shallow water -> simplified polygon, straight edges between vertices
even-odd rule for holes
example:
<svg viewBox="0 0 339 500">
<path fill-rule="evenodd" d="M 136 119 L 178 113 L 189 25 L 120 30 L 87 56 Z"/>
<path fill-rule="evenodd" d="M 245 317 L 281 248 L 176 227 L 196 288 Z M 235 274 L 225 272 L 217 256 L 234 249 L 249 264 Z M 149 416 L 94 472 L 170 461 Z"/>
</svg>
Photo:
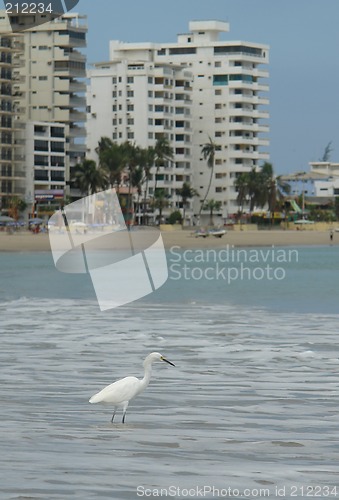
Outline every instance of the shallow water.
<svg viewBox="0 0 339 500">
<path fill-rule="evenodd" d="M 83 287 L 81 299 L 61 298 L 57 282 L 47 298 L 41 298 L 33 277 L 39 276 L 45 288 L 53 272 L 46 263 L 45 271 L 40 271 L 22 255 L 16 257 L 16 269 L 6 268 L 7 281 L 3 280 L 1 288 L 9 287 L 11 277 L 22 266 L 26 266 L 26 297 L 14 298 L 20 292 L 14 285 L 8 293 L 13 298 L 0 301 L 1 330 L 0 379 L 1 418 L 0 422 L 1 472 L 0 499 L 100 498 L 135 499 L 165 488 L 174 498 L 201 498 L 199 487 L 216 487 L 223 498 L 230 487 L 233 493 L 229 498 L 239 498 L 238 491 L 248 498 L 301 498 L 305 496 L 335 498 L 333 488 L 328 495 L 325 486 L 335 486 L 339 470 L 338 436 L 339 370 L 338 349 L 338 315 L 331 312 L 320 313 L 310 301 L 305 303 L 306 313 L 288 309 L 292 298 L 283 291 L 270 302 L 259 293 L 249 306 L 244 299 L 248 291 L 218 300 L 219 291 L 205 295 L 191 293 L 191 284 L 183 283 L 178 294 L 178 283 L 173 281 L 160 294 L 129 306 L 101 313 L 96 302 L 85 297 L 89 290 Z M 149 389 L 130 404 L 125 425 L 121 425 L 121 412 L 111 425 L 111 408 L 88 404 L 89 397 L 107 384 L 125 375 L 142 376 L 142 359 L 153 350 L 160 351 L 177 365 L 155 364 Z M 309 273 L 298 268 L 300 286 L 306 288 Z M 303 267 L 309 270 L 308 263 L 316 259 L 313 253 Z M 301 490 L 308 486 L 321 488 L 317 490 Z M 205 498 L 214 498 L 207 488 Z M 45 268 L 40 256 L 40 270 Z"/>
</svg>

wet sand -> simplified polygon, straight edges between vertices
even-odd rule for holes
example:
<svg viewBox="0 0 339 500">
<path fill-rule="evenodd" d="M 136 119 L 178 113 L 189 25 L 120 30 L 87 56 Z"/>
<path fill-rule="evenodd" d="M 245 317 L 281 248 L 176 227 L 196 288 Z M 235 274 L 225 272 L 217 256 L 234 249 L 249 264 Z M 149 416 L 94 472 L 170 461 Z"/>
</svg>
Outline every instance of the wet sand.
<svg viewBox="0 0 339 500">
<path fill-rule="evenodd" d="M 228 245 L 238 247 L 279 246 L 295 246 L 295 247 L 308 245 L 339 245 L 339 233 L 334 233 L 332 243 L 328 231 L 310 231 L 304 230 L 300 231 L 292 230 L 242 231 L 228 231 L 221 239 L 210 235 L 207 238 L 195 237 L 190 230 L 162 232 L 164 242 L 167 249 L 176 246 L 183 248 L 220 248 Z M 50 251 L 50 246 L 48 234 L 33 234 L 29 232 L 20 232 L 12 234 L 0 232 L 0 251 L 13 252 L 27 252 Z"/>
</svg>

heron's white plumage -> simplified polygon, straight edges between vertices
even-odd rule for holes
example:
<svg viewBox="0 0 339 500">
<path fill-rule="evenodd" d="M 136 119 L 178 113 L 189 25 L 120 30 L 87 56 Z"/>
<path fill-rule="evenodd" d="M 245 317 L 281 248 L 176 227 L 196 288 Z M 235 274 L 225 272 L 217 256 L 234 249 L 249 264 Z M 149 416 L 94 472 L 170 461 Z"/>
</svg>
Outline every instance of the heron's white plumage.
<svg viewBox="0 0 339 500">
<path fill-rule="evenodd" d="M 114 408 L 112 420 L 113 421 L 117 408 L 122 407 L 123 409 L 123 418 L 122 422 L 124 423 L 127 409 L 129 402 L 148 386 L 151 376 L 151 366 L 153 362 L 160 361 L 164 361 L 174 366 L 174 364 L 169 361 L 156 351 L 147 356 L 143 364 L 144 368 L 144 377 L 141 379 L 131 376 L 126 377 L 115 382 L 109 385 L 90 398 L 89 402 L 93 404 L 99 403 L 106 404 L 111 404 Z"/>
<path fill-rule="evenodd" d="M 115 382 L 109 385 L 96 394 L 90 398 L 89 402 L 93 404 L 100 403 L 117 405 L 117 406 L 122 404 L 126 401 L 129 401 L 135 397 L 138 393 L 140 389 L 141 380 L 133 376 L 129 376 Z"/>
</svg>

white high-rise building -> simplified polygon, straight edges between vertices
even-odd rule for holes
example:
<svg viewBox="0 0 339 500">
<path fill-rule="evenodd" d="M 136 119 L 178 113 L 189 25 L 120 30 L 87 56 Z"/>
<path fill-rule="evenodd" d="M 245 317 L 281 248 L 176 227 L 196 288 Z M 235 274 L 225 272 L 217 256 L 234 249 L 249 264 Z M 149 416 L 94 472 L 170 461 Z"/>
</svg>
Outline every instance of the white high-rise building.
<svg viewBox="0 0 339 500">
<path fill-rule="evenodd" d="M 183 67 L 164 63 L 147 62 L 148 47 L 142 47 L 140 58 L 128 60 L 118 58 L 110 63 L 98 64 L 89 72 L 90 84 L 87 97 L 88 108 L 87 127 L 87 135 L 88 157 L 97 160 L 96 149 L 101 138 L 106 137 L 120 144 L 126 141 L 143 148 L 154 147 L 158 139 L 165 136 L 173 150 L 173 159 L 165 161 L 164 166 L 152 168 L 146 196 L 149 201 L 153 198 L 155 189 L 162 189 L 168 200 L 168 206 L 163 210 L 166 215 L 175 210 L 182 208 L 182 199 L 178 193 L 184 182 L 192 184 L 192 138 L 191 111 L 192 73 Z M 184 211 L 188 219 L 194 214 L 189 199 Z"/>
<path fill-rule="evenodd" d="M 14 24 L 10 26 L 8 17 L 5 12 L 1 10 L 0 17 L 0 33 L 11 32 L 11 36 L 18 40 L 18 49 L 13 54 L 13 61 L 16 66 L 16 78 L 12 85 L 13 89 L 12 95 L 13 105 L 20 110 L 20 120 L 24 126 L 31 122 L 45 122 L 49 124 L 61 124 L 64 128 L 66 160 L 65 164 L 66 180 L 70 180 L 71 174 L 70 169 L 84 157 L 86 149 L 85 143 L 86 97 L 86 56 L 81 51 L 86 45 L 87 26 L 85 23 L 86 17 L 75 13 L 66 14 L 52 21 L 44 23 L 16 34 Z M 20 14 L 13 17 L 21 31 L 24 24 L 31 22 L 31 18 Z M 28 165 L 30 171 L 37 165 Z"/>
<path fill-rule="evenodd" d="M 125 43 L 117 41 L 110 41 L 110 60 L 132 63 L 164 64 L 180 66 L 193 74 L 192 109 L 192 133 L 190 149 L 192 153 L 193 175 L 193 183 L 200 196 L 195 201 L 195 213 L 199 212 L 201 201 L 205 196 L 211 173 L 201 153 L 202 146 L 211 140 L 216 145 L 215 164 L 211 188 L 207 198 L 222 202 L 220 215 L 224 218 L 238 211 L 237 198 L 234 182 L 238 175 L 257 167 L 270 158 L 267 149 L 269 142 L 267 136 L 269 129 L 267 122 L 269 115 L 266 108 L 270 101 L 265 96 L 269 89 L 267 82 L 268 72 L 261 68 L 269 63 L 269 49 L 268 45 L 239 41 L 224 41 L 219 39 L 221 33 L 229 31 L 228 23 L 213 21 L 192 21 L 189 26 L 190 33 L 179 35 L 176 43 L 157 44 Z M 100 128 L 100 118 L 96 122 Z"/>
<path fill-rule="evenodd" d="M 20 126 L 19 120 L 23 111 L 15 102 L 15 88 L 18 82 L 19 77 L 17 73 L 21 62 L 18 56 L 22 48 L 20 37 L 14 36 L 10 33 L 0 33 L 0 211 L 4 214 L 10 213 L 11 204 L 14 198 L 24 199 L 25 195 L 25 172 L 23 166 L 23 132 Z"/>
</svg>

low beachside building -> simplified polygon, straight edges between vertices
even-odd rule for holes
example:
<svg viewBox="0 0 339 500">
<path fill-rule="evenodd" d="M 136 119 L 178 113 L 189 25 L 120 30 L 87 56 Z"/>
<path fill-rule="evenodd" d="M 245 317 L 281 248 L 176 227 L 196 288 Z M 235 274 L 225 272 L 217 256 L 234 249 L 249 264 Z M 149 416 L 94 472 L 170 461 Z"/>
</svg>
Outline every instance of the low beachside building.
<svg viewBox="0 0 339 500">
<path fill-rule="evenodd" d="M 323 205 L 327 205 L 333 202 L 335 196 L 339 196 L 339 164 L 324 162 L 317 162 L 315 163 L 310 163 L 311 169 L 309 172 L 300 172 L 281 176 L 281 180 L 289 184 L 290 188 L 289 196 L 294 198 L 301 197 L 305 203 L 309 203 Z"/>
</svg>

